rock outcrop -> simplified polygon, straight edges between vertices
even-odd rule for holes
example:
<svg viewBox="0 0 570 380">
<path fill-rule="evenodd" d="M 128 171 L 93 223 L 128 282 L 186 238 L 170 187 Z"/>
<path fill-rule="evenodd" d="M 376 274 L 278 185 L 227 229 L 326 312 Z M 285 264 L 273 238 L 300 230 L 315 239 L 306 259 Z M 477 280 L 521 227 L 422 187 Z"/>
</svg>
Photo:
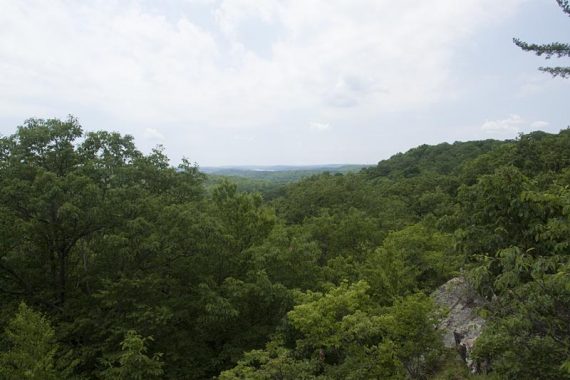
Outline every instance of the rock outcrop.
<svg viewBox="0 0 570 380">
<path fill-rule="evenodd" d="M 456 348 L 459 353 L 466 364 L 473 373 L 479 372 L 479 365 L 472 360 L 471 353 L 474 343 L 481 333 L 486 322 L 478 313 L 479 308 L 485 305 L 486 301 L 475 292 L 463 277 L 457 277 L 450 280 L 435 291 L 432 296 L 436 304 L 449 312 L 440 322 L 439 327 L 444 332 L 444 345 L 449 348 Z"/>
</svg>

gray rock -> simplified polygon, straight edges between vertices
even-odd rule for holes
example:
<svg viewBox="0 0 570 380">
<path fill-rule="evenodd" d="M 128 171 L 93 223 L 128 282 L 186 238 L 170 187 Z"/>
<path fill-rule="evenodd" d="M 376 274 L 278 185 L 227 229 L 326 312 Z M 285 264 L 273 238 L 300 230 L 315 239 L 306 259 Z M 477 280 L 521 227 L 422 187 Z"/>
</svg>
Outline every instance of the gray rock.
<svg viewBox="0 0 570 380">
<path fill-rule="evenodd" d="M 449 348 L 456 348 L 468 367 L 473 373 L 478 372 L 478 365 L 472 361 L 471 354 L 474 343 L 481 334 L 486 321 L 478 315 L 478 309 L 485 305 L 486 301 L 475 292 L 466 281 L 464 277 L 457 277 L 450 280 L 432 293 L 432 298 L 435 300 L 436 304 L 449 312 L 440 322 L 438 326 L 443 332 L 444 345 Z"/>
</svg>

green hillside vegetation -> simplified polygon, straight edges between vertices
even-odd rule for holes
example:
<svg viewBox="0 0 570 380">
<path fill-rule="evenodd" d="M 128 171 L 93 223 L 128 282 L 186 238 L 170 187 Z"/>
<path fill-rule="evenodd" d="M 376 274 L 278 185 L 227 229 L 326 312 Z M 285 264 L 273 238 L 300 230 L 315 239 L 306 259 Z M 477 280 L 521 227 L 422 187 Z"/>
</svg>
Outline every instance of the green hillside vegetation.
<svg viewBox="0 0 570 380">
<path fill-rule="evenodd" d="M 241 184 L 215 178 L 207 190 L 207 177 L 187 161 L 174 169 L 160 148 L 143 155 L 130 137 L 104 131 L 85 133 L 75 118 L 64 120 L 28 120 L 11 135 L 0 140 L 0 379 L 470 379 L 457 354 L 443 348 L 440 332 L 434 327 L 445 310 L 439 310 L 428 295 L 449 279 L 463 273 L 482 296 L 491 302 L 480 313 L 488 319 L 488 327 L 475 345 L 475 360 L 488 363 L 489 373 L 478 378 L 523 379 L 570 379 L 570 128 L 555 134 L 535 132 L 504 143 L 492 140 L 419 147 L 380 162 L 376 167 L 349 173 L 321 173 L 281 186 L 278 191 L 252 187 L 271 196 L 249 191 Z"/>
<path fill-rule="evenodd" d="M 202 170 L 209 174 L 224 176 L 242 177 L 254 179 L 265 180 L 280 183 L 288 183 L 294 181 L 313 175 L 325 172 L 333 173 L 346 173 L 359 171 L 360 169 L 370 166 L 368 165 L 347 164 L 345 165 L 323 165 L 301 166 L 287 166 L 287 165 L 251 167 L 206 167 Z"/>
<path fill-rule="evenodd" d="M 405 153 L 399 153 L 386 160 L 379 162 L 377 166 L 369 168 L 366 171 L 372 176 L 378 177 L 381 176 L 393 178 L 410 177 L 416 176 L 420 174 L 457 174 L 462 165 L 466 162 L 474 159 L 483 154 L 488 153 L 507 143 L 495 140 L 483 140 L 485 141 L 457 142 L 452 144 L 444 143 L 434 146 L 423 145 L 412 149 Z"/>
<path fill-rule="evenodd" d="M 238 192 L 260 192 L 265 200 L 271 200 L 284 194 L 285 185 L 295 182 L 308 177 L 324 173 L 337 174 L 343 174 L 353 172 L 357 172 L 367 167 L 363 165 L 344 165 L 326 166 L 319 167 L 309 167 L 307 168 L 295 166 L 287 167 L 276 167 L 272 170 L 260 170 L 232 168 L 208 169 L 205 184 L 206 189 L 210 191 L 217 186 L 226 181 L 236 184 Z"/>
<path fill-rule="evenodd" d="M 213 190 L 225 182 L 229 182 L 235 185 L 238 192 L 257 193 L 261 194 L 264 200 L 270 200 L 278 197 L 284 194 L 285 186 L 288 182 L 277 182 L 266 179 L 257 179 L 238 176 L 228 175 L 206 174 L 206 179 L 204 183 L 204 187 L 208 193 L 212 193 Z M 294 182 L 299 179 L 291 179 L 290 182 Z"/>
</svg>

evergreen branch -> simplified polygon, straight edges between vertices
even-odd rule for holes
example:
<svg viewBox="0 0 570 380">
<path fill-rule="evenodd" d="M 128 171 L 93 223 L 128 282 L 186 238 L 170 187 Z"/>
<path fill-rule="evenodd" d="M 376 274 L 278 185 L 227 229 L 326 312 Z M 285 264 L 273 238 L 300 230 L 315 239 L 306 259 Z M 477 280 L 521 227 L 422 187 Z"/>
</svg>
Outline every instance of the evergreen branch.
<svg viewBox="0 0 570 380">
<path fill-rule="evenodd" d="M 549 73 L 554 77 L 560 76 L 562 78 L 570 78 L 570 67 L 540 67 L 539 70 L 545 72 Z"/>
<path fill-rule="evenodd" d="M 538 56 L 544 55 L 546 59 L 550 59 L 551 57 L 555 56 L 559 58 L 566 56 L 570 56 L 570 44 L 556 42 L 554 43 L 540 45 L 538 44 L 530 44 L 519 39 L 513 37 L 513 42 L 523 50 L 526 51 L 530 51 L 534 52 Z"/>
<path fill-rule="evenodd" d="M 563 12 L 570 16 L 570 4 L 568 0 L 556 0 L 559 6 L 562 8 Z"/>
</svg>

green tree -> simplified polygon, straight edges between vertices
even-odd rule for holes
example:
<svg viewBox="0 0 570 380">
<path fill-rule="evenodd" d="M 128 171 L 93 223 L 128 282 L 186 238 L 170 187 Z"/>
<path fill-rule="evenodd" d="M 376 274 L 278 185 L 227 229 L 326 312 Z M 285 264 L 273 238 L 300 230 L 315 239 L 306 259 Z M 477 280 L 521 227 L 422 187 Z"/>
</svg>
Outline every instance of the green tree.
<svg viewBox="0 0 570 380">
<path fill-rule="evenodd" d="M 234 251 L 233 253 L 238 253 L 251 246 L 262 241 L 269 234 L 275 223 L 275 217 L 273 209 L 263 205 L 263 198 L 257 193 L 250 194 L 237 192 L 237 186 L 227 181 L 216 187 L 213 191 L 213 202 L 218 217 L 223 222 L 224 231 L 227 235 L 229 244 Z"/>
<path fill-rule="evenodd" d="M 360 275 L 367 280 L 372 287 L 371 293 L 376 301 L 389 306 L 398 298 L 421 291 L 428 294 L 451 277 L 458 270 L 461 261 L 459 256 L 453 252 L 451 235 L 440 232 L 424 223 L 419 223 L 389 234 L 380 247 L 370 254 L 359 270 Z"/>
<path fill-rule="evenodd" d="M 111 380 L 135 380 L 154 379 L 161 378 L 163 374 L 163 364 L 161 360 L 162 354 L 158 353 L 148 357 L 146 343 L 153 340 L 152 337 L 143 338 L 133 330 L 129 330 L 121 344 L 121 353 L 116 361 L 117 366 L 110 362 L 106 363 L 111 367 L 103 372 L 103 378 Z"/>
<path fill-rule="evenodd" d="M 368 294 L 370 287 L 364 280 L 350 285 L 346 282 L 323 293 L 310 291 L 299 295 L 299 303 L 287 315 L 287 322 L 267 345 L 265 350 L 251 351 L 231 370 L 222 373 L 221 379 L 369 379 L 423 379 L 436 364 L 442 352 L 441 338 L 435 328 L 435 316 L 432 301 L 425 295 L 419 294 L 404 298 L 388 308 L 379 308 Z"/>
<path fill-rule="evenodd" d="M 522 41 L 515 37 L 513 40 L 515 44 L 523 50 L 533 52 L 538 56 L 545 56 L 546 59 L 550 59 L 553 57 L 570 57 L 570 43 L 565 43 L 557 42 L 546 44 L 541 44 L 529 43 Z M 570 66 L 559 66 L 557 67 L 540 67 L 539 70 L 549 73 L 554 77 L 559 76 L 563 78 L 570 77 Z M 568 0 L 556 0 L 556 1 L 564 13 L 570 16 L 570 5 Z"/>
<path fill-rule="evenodd" d="M 169 166 L 167 157 L 158 149 L 145 156 L 136 149 L 132 137 L 106 132 L 84 133 L 76 118 L 70 117 L 66 121 L 33 119 L 27 120 L 12 136 L 0 138 L 0 236 L 2 243 L 0 271 L 0 290 L 12 296 L 22 295 L 55 308 L 63 309 L 70 292 L 92 293 L 93 270 L 97 260 L 108 253 L 109 241 L 102 244 L 98 240 L 104 233 L 111 241 L 122 234 L 118 231 L 138 226 L 137 232 L 142 236 L 142 227 L 154 218 L 161 208 L 173 203 L 194 201 L 201 198 L 201 175 L 186 162 L 177 170 Z"/>
<path fill-rule="evenodd" d="M 30 119 L 14 135 L 3 139 L 7 148 L 2 158 L 0 184 L 0 212 L 13 223 L 0 231 L 2 237 L 15 233 L 20 239 L 11 239 L 13 243 L 3 254 L 5 261 L 0 269 L 20 279 L 20 291 L 29 295 L 40 292 L 41 301 L 64 306 L 69 290 L 69 281 L 76 268 L 70 267 L 71 255 L 83 255 L 79 250 L 80 244 L 114 223 L 118 222 L 109 179 L 112 175 L 105 176 L 104 172 L 117 171 L 117 156 L 111 169 L 97 162 L 88 149 L 78 149 L 76 145 L 83 134 L 77 119 L 71 117 L 65 121 L 54 119 L 46 120 Z M 128 138 L 119 142 L 115 136 L 114 140 L 115 150 L 121 152 L 123 162 L 139 155 Z M 93 135 L 89 135 L 83 143 L 85 148 L 92 144 Z M 104 160 L 111 160 L 111 153 L 103 155 Z M 51 295 L 47 292 L 51 286 Z"/>
<path fill-rule="evenodd" d="M 25 303 L 21 303 L 15 316 L 8 324 L 5 333 L 8 344 L 8 350 L 0 353 L 0 379 L 11 380 L 17 379 L 42 380 L 54 380 L 63 378 L 56 371 L 54 366 L 57 347 L 55 340 L 55 333 L 49 322 L 45 317 L 29 308 Z"/>
<path fill-rule="evenodd" d="M 570 377 L 562 369 L 570 351 L 567 328 L 570 324 L 570 286 L 568 250 L 570 246 L 570 192 L 567 187 L 554 186 L 545 192 L 531 191 L 522 193 L 519 198 L 527 204 L 522 210 L 531 210 L 535 216 L 523 228 L 534 237 L 533 246 L 523 249 L 523 243 L 499 250 L 494 257 L 489 257 L 473 270 L 472 275 L 476 281 L 486 280 L 499 296 L 490 308 L 492 317 L 489 325 L 476 343 L 475 357 L 482 361 L 491 362 L 494 370 L 503 378 L 532 379 L 566 379 Z"/>
<path fill-rule="evenodd" d="M 272 282 L 282 284 L 290 289 L 299 289 L 303 290 L 316 289 L 322 278 L 322 267 L 318 263 L 321 253 L 317 242 L 311 240 L 309 232 L 301 226 L 291 226 L 277 225 L 262 245 L 253 247 L 246 252 L 250 263 L 259 270 L 265 270 Z"/>
</svg>

